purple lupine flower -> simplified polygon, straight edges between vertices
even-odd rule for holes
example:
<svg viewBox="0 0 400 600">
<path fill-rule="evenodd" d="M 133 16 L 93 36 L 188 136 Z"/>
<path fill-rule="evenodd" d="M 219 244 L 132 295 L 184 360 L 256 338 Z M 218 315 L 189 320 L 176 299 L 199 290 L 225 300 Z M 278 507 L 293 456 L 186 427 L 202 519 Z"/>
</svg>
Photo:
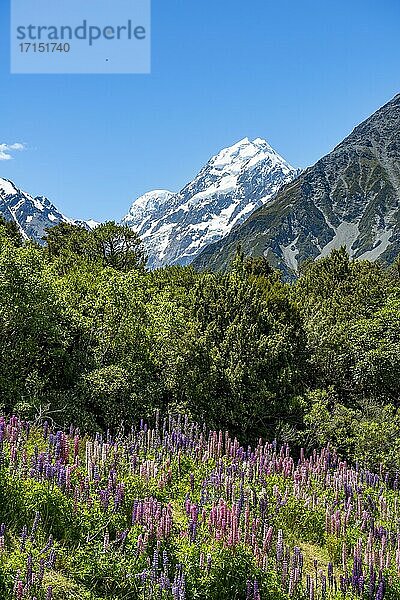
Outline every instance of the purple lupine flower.
<svg viewBox="0 0 400 600">
<path fill-rule="evenodd" d="M 25 548 L 28 535 L 27 534 L 27 529 L 26 525 L 24 525 L 22 530 L 20 538 L 21 542 L 20 547 L 20 551 L 23 552 L 25 551 Z"/>
<path fill-rule="evenodd" d="M 30 540 L 33 541 L 38 527 L 41 519 L 41 516 L 39 511 L 36 511 L 35 513 L 35 517 L 32 526 L 30 536 Z"/>
<path fill-rule="evenodd" d="M 334 570 L 333 565 L 330 561 L 328 564 L 328 582 L 330 587 L 333 587 L 333 582 L 334 576 L 333 578 Z"/>
<path fill-rule="evenodd" d="M 0 526 L 0 552 L 4 550 L 5 546 L 5 535 L 6 527 L 4 523 L 1 523 Z"/>
<path fill-rule="evenodd" d="M 379 583 L 378 588 L 376 595 L 376 599 L 374 600 L 382 600 L 384 599 L 385 591 L 385 583 L 383 578 L 382 578 Z"/>
<path fill-rule="evenodd" d="M 53 600 L 53 586 L 48 586 L 47 588 L 45 600 Z"/>
<path fill-rule="evenodd" d="M 52 548 L 54 542 L 53 541 L 53 537 L 50 533 L 46 546 L 41 550 L 41 554 L 45 554 L 46 552 Z"/>
<path fill-rule="evenodd" d="M 47 561 L 47 568 L 51 570 L 54 569 L 56 557 L 56 553 L 53 547 L 50 551 Z"/>
<path fill-rule="evenodd" d="M 37 575 L 37 579 L 40 586 L 41 585 L 43 580 L 45 569 L 45 559 L 43 558 L 41 558 L 39 562 L 39 570 Z"/>
<path fill-rule="evenodd" d="M 323 574 L 321 574 L 321 590 L 322 598 L 324 599 L 326 598 L 327 586 L 326 576 Z"/>
<path fill-rule="evenodd" d="M 278 534 L 276 550 L 276 557 L 278 562 L 281 562 L 283 558 L 284 551 L 283 536 L 283 532 L 282 530 L 278 530 Z"/>
<path fill-rule="evenodd" d="M 376 574 L 373 566 L 371 566 L 369 582 L 369 591 L 368 596 L 369 600 L 373 600 L 374 599 L 376 583 Z"/>
<path fill-rule="evenodd" d="M 166 574 L 168 572 L 169 562 L 168 555 L 166 551 L 167 550 L 164 550 L 162 556 L 163 569 Z"/>
<path fill-rule="evenodd" d="M 118 510 L 122 503 L 124 498 L 124 491 L 125 493 L 124 484 L 122 483 L 118 483 L 116 487 L 114 501 L 114 506 L 115 510 Z"/>
<path fill-rule="evenodd" d="M 20 580 L 18 580 L 16 586 L 15 592 L 17 600 L 21 600 L 23 597 L 24 593 L 24 589 L 23 582 Z"/>
<path fill-rule="evenodd" d="M 32 556 L 30 553 L 27 558 L 26 567 L 26 585 L 28 589 L 32 585 L 33 581 L 33 577 Z"/>
<path fill-rule="evenodd" d="M 158 570 L 159 554 L 158 550 L 156 549 L 155 548 L 153 555 L 152 569 L 155 573 Z"/>
<path fill-rule="evenodd" d="M 212 558 L 211 554 L 208 554 L 207 557 L 207 575 L 209 575 L 211 570 Z"/>
<path fill-rule="evenodd" d="M 253 600 L 252 595 L 253 597 L 253 585 L 251 581 L 249 580 L 247 580 L 246 589 L 246 600 Z"/>
</svg>

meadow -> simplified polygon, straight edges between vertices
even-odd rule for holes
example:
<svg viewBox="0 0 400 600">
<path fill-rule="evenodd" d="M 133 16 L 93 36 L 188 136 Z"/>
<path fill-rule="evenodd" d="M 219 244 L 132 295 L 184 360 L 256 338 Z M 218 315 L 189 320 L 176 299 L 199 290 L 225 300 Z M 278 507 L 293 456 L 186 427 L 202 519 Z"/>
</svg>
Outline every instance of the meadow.
<svg viewBox="0 0 400 600">
<path fill-rule="evenodd" d="M 391 599 L 400 598 L 400 495 L 397 478 L 384 472 L 374 473 L 341 460 L 330 448 L 292 457 L 289 447 L 261 441 L 253 448 L 243 446 L 226 432 L 209 431 L 179 415 L 161 419 L 157 413 L 152 426 L 141 421 L 137 427 L 113 437 L 109 434 L 90 437 L 71 427 L 68 432 L 51 429 L 47 421 L 39 428 L 15 417 L 0 419 L 0 596 L 6 600 L 116 599 L 170 600 L 288 600 Z"/>
</svg>

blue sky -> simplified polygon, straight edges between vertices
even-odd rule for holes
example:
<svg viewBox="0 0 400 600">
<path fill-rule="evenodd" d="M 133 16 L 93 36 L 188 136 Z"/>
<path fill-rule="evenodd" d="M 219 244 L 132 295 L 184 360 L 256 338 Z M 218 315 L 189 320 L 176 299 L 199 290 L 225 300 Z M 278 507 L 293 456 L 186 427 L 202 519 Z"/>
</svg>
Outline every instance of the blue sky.
<svg viewBox="0 0 400 600">
<path fill-rule="evenodd" d="M 2 0 L 0 8 L 0 159 L 2 144 L 25 143 L 25 151 L 13 150 L 13 160 L 0 160 L 0 176 L 12 179 L 18 186 L 35 195 L 46 195 L 67 215 L 75 218 L 120 219 L 134 198 L 150 189 L 161 188 L 178 190 L 195 175 L 212 154 L 244 137 L 263 137 L 293 165 L 303 167 L 313 163 L 335 145 L 358 123 L 400 91 L 400 47 L 398 41 L 400 6 L 399 0 L 305 0 L 301 2 L 290 0 L 200 0 L 152 0 L 152 74 L 146 75 L 9 75 L 9 0 Z"/>
</svg>

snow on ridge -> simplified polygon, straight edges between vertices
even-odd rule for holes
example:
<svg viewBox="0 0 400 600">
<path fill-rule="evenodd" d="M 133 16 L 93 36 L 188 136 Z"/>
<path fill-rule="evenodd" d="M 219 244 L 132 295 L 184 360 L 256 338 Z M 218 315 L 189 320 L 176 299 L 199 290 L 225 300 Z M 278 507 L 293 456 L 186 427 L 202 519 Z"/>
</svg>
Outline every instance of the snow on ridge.
<svg viewBox="0 0 400 600">
<path fill-rule="evenodd" d="M 205 246 L 220 239 L 229 233 L 232 227 L 240 223 L 254 210 L 269 201 L 276 193 L 281 186 L 295 178 L 298 172 L 278 154 L 272 148 L 264 139 L 257 138 L 252 141 L 247 137 L 214 155 L 201 169 L 195 178 L 175 194 L 166 190 L 154 190 L 145 194 L 133 202 L 128 213 L 121 222 L 130 226 L 139 234 L 145 246 L 151 269 L 169 264 L 187 264 L 199 254 Z"/>
<path fill-rule="evenodd" d="M 161 189 L 159 190 L 152 190 L 142 195 L 133 202 L 128 212 L 122 220 L 122 224 L 126 224 L 138 227 L 141 229 L 150 216 L 163 205 L 167 203 L 175 194 L 168 190 Z"/>
<path fill-rule="evenodd" d="M 28 200 L 30 202 L 34 205 L 36 209 L 42 212 L 44 208 L 41 197 L 37 197 L 35 198 L 26 192 L 23 191 L 16 187 L 14 183 L 9 180 L 0 178 L 0 194 L 2 193 L 3 197 L 14 196 L 19 196 L 19 206 Z"/>
<path fill-rule="evenodd" d="M 31 200 L 36 209 L 42 212 L 44 211 L 44 206 L 42 202 L 37 198 L 30 197 Z"/>
<path fill-rule="evenodd" d="M 93 219 L 89 219 L 85 221 L 87 225 L 88 225 L 90 229 L 93 229 L 97 228 L 100 224 L 101 223 Z"/>
<path fill-rule="evenodd" d="M 174 195 L 174 192 L 167 190 L 162 189 L 158 190 L 156 189 L 151 191 L 147 192 L 135 200 L 133 204 L 137 207 L 140 206 L 146 206 L 150 202 L 157 200 L 161 202 L 166 201 L 170 195 Z"/>
<path fill-rule="evenodd" d="M 0 178 L 0 195 L 4 193 L 4 196 L 14 195 L 18 193 L 18 191 L 14 184 L 10 181 L 6 179 Z"/>
<path fill-rule="evenodd" d="M 7 219 L 12 218 L 16 223 L 25 239 L 33 239 L 42 245 L 46 228 L 51 227 L 61 222 L 73 224 L 75 222 L 64 215 L 53 205 L 49 199 L 43 196 L 38 196 L 34 197 L 18 188 L 14 183 L 7 179 L 0 178 L 0 213 Z"/>
<path fill-rule="evenodd" d="M 241 171 L 244 166 L 250 168 L 267 159 L 270 159 L 272 165 L 278 163 L 283 163 L 291 169 L 290 165 L 262 138 L 257 138 L 251 141 L 247 136 L 235 144 L 222 150 L 216 155 L 210 159 L 208 165 L 217 172 L 226 170 L 228 173 L 237 174 Z"/>
</svg>

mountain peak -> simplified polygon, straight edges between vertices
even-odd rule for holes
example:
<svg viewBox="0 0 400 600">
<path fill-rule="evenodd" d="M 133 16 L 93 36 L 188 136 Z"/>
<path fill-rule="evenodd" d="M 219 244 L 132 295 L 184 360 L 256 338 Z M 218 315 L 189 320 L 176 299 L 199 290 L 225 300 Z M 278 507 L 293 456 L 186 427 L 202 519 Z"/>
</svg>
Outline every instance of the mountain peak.
<svg viewBox="0 0 400 600">
<path fill-rule="evenodd" d="M 42 245 L 45 233 L 45 229 L 63 222 L 68 223 L 73 223 L 73 221 L 62 214 L 52 203 L 49 199 L 43 196 L 38 196 L 34 197 L 18 188 L 12 181 L 4 178 L 0 178 L 0 213 L 5 219 L 13 221 L 17 224 L 24 238 L 34 240 Z"/>
<path fill-rule="evenodd" d="M 167 204 L 173 197 L 174 193 L 168 190 L 160 189 L 158 190 L 154 190 L 147 192 L 138 198 L 133 202 L 127 215 L 122 220 L 122 224 L 126 224 L 132 226 L 137 226 L 138 222 L 142 224 L 142 227 L 152 219 L 159 213 L 163 206 Z"/>
<path fill-rule="evenodd" d="M 136 205 L 140 204 L 144 205 L 151 201 L 158 200 L 159 202 L 163 202 L 167 201 L 170 196 L 175 193 L 168 190 L 162 189 L 156 189 L 145 193 L 136 200 Z"/>
<path fill-rule="evenodd" d="M 246 137 L 235 144 L 220 151 L 217 155 L 213 156 L 207 164 L 205 169 L 211 168 L 211 174 L 216 175 L 222 174 L 226 176 L 237 176 L 244 169 L 252 169 L 257 165 L 264 162 L 268 164 L 271 169 L 276 167 L 281 168 L 288 174 L 292 171 L 292 167 L 272 148 L 266 140 L 259 138 L 252 140 Z"/>
<path fill-rule="evenodd" d="M 13 183 L 9 180 L 8 179 L 0 178 L 0 195 L 11 195 L 17 193 L 17 189 Z"/>
<path fill-rule="evenodd" d="M 281 268 L 289 278 L 297 272 L 300 264 L 306 260 L 324 257 L 333 249 L 345 246 L 352 258 L 378 260 L 390 265 L 400 251 L 400 93 L 359 125 L 327 155 L 305 171 L 293 182 L 282 188 L 271 203 L 264 206 L 235 229 L 224 239 L 205 249 L 195 262 L 196 266 L 215 269 L 226 268 L 239 242 L 246 253 L 253 255 L 264 255 L 275 266 Z"/>
<path fill-rule="evenodd" d="M 150 267 L 158 267 L 170 264 L 188 264 L 206 245 L 222 238 L 236 225 L 240 223 L 254 210 L 270 200 L 282 185 L 293 179 L 298 174 L 283 158 L 276 153 L 266 141 L 260 138 L 253 140 L 246 137 L 231 146 L 222 150 L 208 161 L 195 178 L 176 194 L 163 190 L 149 192 L 136 200 L 122 222 L 135 229 L 145 244 Z"/>
</svg>

